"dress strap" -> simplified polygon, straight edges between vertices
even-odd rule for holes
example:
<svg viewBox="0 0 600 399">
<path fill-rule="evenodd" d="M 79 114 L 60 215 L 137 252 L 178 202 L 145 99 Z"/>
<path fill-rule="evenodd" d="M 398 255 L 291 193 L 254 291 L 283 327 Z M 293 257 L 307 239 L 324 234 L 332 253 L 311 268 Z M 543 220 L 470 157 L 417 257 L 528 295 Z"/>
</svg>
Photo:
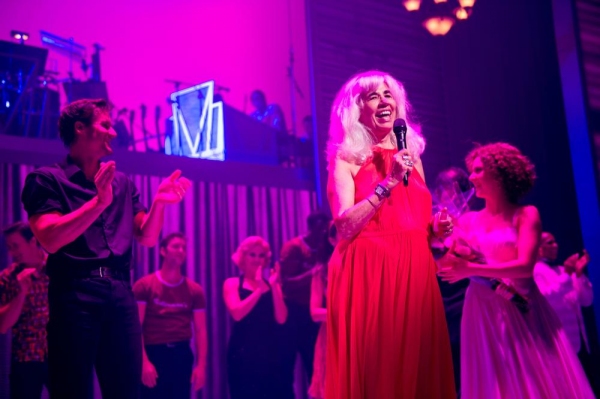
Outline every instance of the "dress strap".
<svg viewBox="0 0 600 399">
<path fill-rule="evenodd" d="M 245 275 L 243 274 L 242 273 L 239 277 L 239 283 L 238 292 L 241 296 L 241 292 L 243 288 L 244 278 L 245 280 Z M 263 278 L 263 280 L 271 289 L 271 286 L 268 280 Z"/>
</svg>

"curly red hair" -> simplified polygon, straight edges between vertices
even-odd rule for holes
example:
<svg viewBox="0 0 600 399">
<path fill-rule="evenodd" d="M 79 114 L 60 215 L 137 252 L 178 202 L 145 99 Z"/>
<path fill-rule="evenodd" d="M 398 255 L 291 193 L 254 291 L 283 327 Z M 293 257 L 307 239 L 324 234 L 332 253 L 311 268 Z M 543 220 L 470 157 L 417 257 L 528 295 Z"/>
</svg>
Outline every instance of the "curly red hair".
<svg viewBox="0 0 600 399">
<path fill-rule="evenodd" d="M 507 143 L 499 142 L 475 147 L 465 158 L 467 168 L 471 173 L 474 160 L 480 158 L 486 171 L 492 174 L 500 183 L 509 201 L 513 203 L 517 203 L 533 187 L 536 176 L 534 164 L 517 148 Z"/>
</svg>

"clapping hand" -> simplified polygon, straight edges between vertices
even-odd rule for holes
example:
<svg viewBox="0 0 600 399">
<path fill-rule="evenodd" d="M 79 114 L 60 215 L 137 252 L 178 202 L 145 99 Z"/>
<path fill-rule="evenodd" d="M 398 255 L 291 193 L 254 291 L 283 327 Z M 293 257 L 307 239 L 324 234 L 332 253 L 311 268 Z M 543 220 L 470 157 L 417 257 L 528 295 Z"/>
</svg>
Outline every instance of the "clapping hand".
<svg viewBox="0 0 600 399">
<path fill-rule="evenodd" d="M 270 289 L 269 284 L 266 283 L 263 277 L 262 270 L 263 272 L 263 267 L 258 267 L 256 271 L 255 279 L 258 284 L 258 290 L 263 294 L 269 291 Z"/>
<path fill-rule="evenodd" d="M 274 268 L 270 269 L 269 283 L 272 287 L 273 286 L 280 283 L 280 267 L 279 263 L 276 263 Z"/>
<path fill-rule="evenodd" d="M 114 178 L 116 171 L 116 165 L 114 161 L 110 161 L 106 163 L 102 162 L 98 171 L 94 177 L 94 182 L 96 186 L 97 192 L 98 201 L 102 204 L 106 206 L 111 205 L 113 198 L 112 182 Z"/>
<path fill-rule="evenodd" d="M 442 280 L 450 283 L 454 283 L 465 278 L 470 277 L 469 268 L 469 263 L 468 259 L 471 255 L 471 251 L 468 247 L 459 245 L 454 242 L 448 253 L 439 260 L 439 269 L 438 274 L 442 279 Z"/>
<path fill-rule="evenodd" d="M 26 295 L 30 292 L 32 280 L 31 279 L 32 275 L 36 272 L 36 268 L 26 268 L 17 274 L 17 280 L 19 284 L 21 291 L 24 295 Z"/>
<path fill-rule="evenodd" d="M 590 257 L 588 252 L 584 248 L 581 257 L 579 253 L 575 253 L 565 260 L 564 265 L 565 271 L 569 274 L 576 273 L 577 276 L 581 276 L 584 270 L 587 266 L 590 261 Z"/>
<path fill-rule="evenodd" d="M 160 183 L 155 199 L 156 202 L 167 204 L 172 204 L 179 203 L 183 198 L 186 192 L 191 186 L 191 182 L 184 177 L 181 177 L 182 172 L 180 170 L 176 170 L 166 179 Z"/>
</svg>

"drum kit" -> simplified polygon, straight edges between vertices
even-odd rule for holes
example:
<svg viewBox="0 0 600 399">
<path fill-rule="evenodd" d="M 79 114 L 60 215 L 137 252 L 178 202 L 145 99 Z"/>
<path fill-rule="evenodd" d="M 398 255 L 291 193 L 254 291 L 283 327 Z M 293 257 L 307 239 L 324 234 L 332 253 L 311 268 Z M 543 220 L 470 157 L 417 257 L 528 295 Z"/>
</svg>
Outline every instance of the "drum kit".
<svg viewBox="0 0 600 399">
<path fill-rule="evenodd" d="M 100 80 L 100 51 L 104 49 L 100 45 L 95 44 L 90 64 L 86 60 L 87 48 L 71 39 L 63 38 L 45 31 L 41 31 L 42 48 L 9 41 L 0 41 L 0 133 L 27 137 L 48 138 L 56 138 L 58 134 L 57 128 L 60 106 L 59 88 L 62 86 L 68 102 L 83 98 L 108 98 L 106 84 Z M 46 66 L 49 50 L 68 57 L 69 63 L 68 77 L 59 80 L 57 71 L 46 70 Z M 85 76 L 91 68 L 91 77 L 86 81 L 74 79 L 73 68 L 75 62 L 79 64 Z"/>
</svg>

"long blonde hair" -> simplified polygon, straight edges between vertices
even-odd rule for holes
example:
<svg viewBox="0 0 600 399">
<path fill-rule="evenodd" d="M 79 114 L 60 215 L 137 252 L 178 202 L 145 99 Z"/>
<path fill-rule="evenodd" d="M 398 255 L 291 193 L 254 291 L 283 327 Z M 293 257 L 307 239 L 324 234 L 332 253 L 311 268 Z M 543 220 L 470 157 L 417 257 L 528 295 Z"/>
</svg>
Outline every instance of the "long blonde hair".
<svg viewBox="0 0 600 399">
<path fill-rule="evenodd" d="M 387 85 L 397 105 L 397 118 L 403 118 L 407 123 L 407 144 L 409 152 L 415 157 L 420 157 L 425 147 L 425 139 L 411 126 L 410 115 L 411 107 L 406 97 L 406 93 L 402 84 L 388 74 L 377 70 L 372 70 L 355 75 L 346 82 L 337 94 L 331 110 L 329 137 L 327 144 L 327 157 L 330 165 L 337 157 L 360 165 L 372 155 L 372 147 L 376 144 L 373 137 L 368 130 L 359 120 L 362 109 L 364 105 L 362 95 L 367 92 L 374 90 L 383 83 Z M 396 141 L 394 135 L 392 141 Z"/>
</svg>

